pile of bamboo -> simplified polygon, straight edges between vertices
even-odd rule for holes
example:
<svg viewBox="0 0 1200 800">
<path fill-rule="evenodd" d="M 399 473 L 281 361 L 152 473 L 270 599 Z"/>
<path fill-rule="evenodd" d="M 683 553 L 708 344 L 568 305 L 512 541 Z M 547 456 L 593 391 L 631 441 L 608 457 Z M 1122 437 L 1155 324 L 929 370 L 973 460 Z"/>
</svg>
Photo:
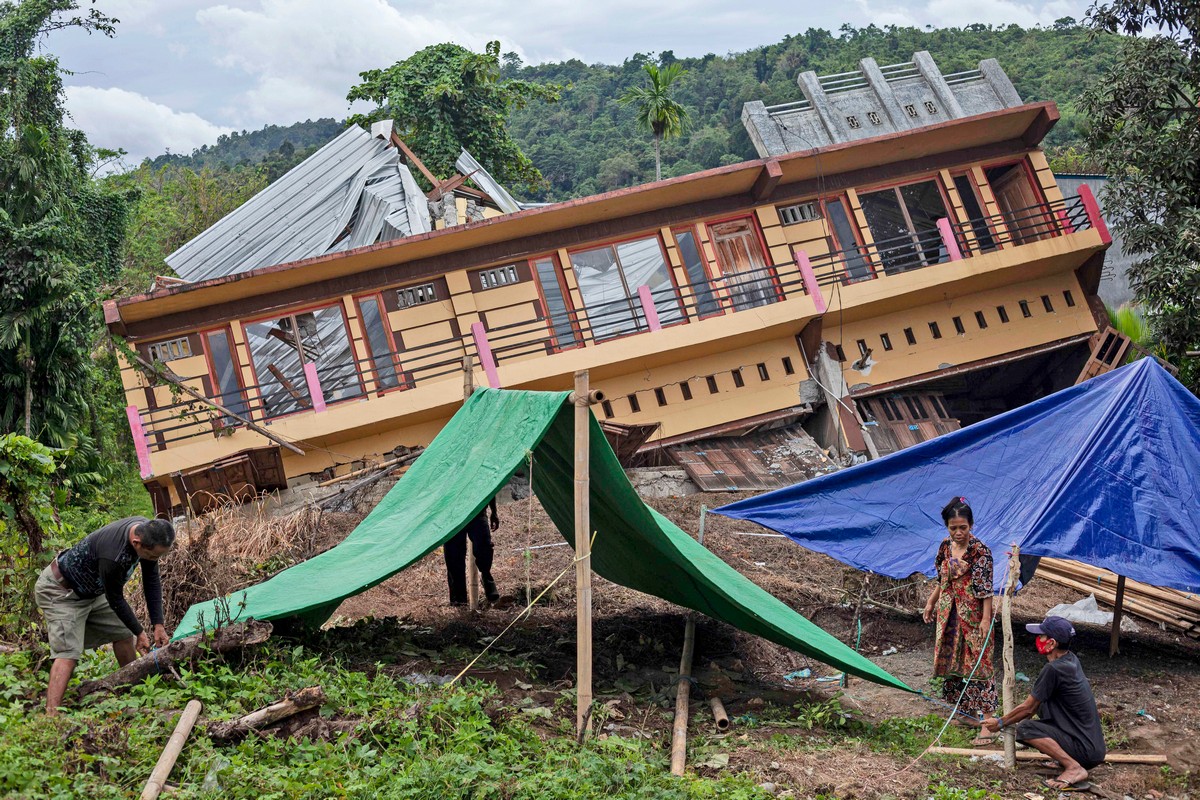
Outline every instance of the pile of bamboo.
<svg viewBox="0 0 1200 800">
<path fill-rule="evenodd" d="M 1184 633 L 1194 638 L 1200 638 L 1200 596 L 1168 588 L 1162 588 L 1127 579 L 1125 583 L 1122 604 L 1124 611 L 1173 631 Z M 1074 561 L 1042 557 L 1036 572 L 1037 576 L 1085 593 L 1094 593 L 1098 601 L 1111 605 L 1116 605 L 1118 593 L 1118 574 Z"/>
</svg>

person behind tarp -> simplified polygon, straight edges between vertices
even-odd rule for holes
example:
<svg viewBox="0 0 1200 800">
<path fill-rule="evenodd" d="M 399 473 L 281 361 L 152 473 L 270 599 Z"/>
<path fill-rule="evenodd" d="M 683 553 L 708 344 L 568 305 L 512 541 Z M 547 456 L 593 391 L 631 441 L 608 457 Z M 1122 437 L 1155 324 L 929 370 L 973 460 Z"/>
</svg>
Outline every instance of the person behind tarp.
<svg viewBox="0 0 1200 800">
<path fill-rule="evenodd" d="M 499 594 L 491 572 L 493 560 L 493 546 L 491 535 L 500 526 L 496 500 L 494 496 L 488 504 L 466 527 L 454 535 L 443 547 L 451 606 L 459 606 L 468 604 L 466 569 L 466 554 L 468 537 L 472 545 L 475 563 L 480 573 L 485 595 L 489 601 L 494 603 L 499 600 Z M 489 507 L 491 512 L 490 526 L 487 516 Z"/>
<path fill-rule="evenodd" d="M 972 534 L 973 512 L 964 497 L 956 497 L 941 510 L 949 535 L 941 544 L 935 560 L 936 583 L 922 614 L 926 623 L 936 622 L 934 661 L 934 675 L 941 679 L 943 698 L 974 718 L 981 719 L 991 714 L 999 702 L 993 679 L 993 649 L 991 635 L 993 615 L 993 559 L 990 549 Z M 987 743 L 992 739 L 982 734 L 971 743 L 978 745 Z"/>
<path fill-rule="evenodd" d="M 1076 631 L 1067 619 L 1048 615 L 1042 623 L 1026 625 L 1026 629 L 1037 636 L 1034 646 L 1047 660 L 1026 700 L 1004 716 L 984 719 L 984 729 L 998 732 L 1018 722 L 1016 739 L 1057 761 L 1063 771 L 1058 778 L 1044 781 L 1045 787 L 1056 791 L 1083 790 L 1091 787 L 1086 783 L 1089 769 L 1103 762 L 1107 754 L 1097 706 L 1089 682 L 1083 672 L 1078 657 L 1069 648 Z M 1040 718 L 1036 721 L 1028 719 L 1035 714 Z"/>
</svg>

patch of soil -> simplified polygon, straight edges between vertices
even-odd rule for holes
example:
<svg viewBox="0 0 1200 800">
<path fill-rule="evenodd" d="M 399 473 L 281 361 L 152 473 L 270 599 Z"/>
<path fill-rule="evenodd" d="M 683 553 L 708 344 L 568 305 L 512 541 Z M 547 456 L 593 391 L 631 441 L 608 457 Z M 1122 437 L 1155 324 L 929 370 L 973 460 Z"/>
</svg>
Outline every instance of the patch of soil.
<svg viewBox="0 0 1200 800">
<path fill-rule="evenodd" d="M 493 648 L 466 675 L 496 684 L 510 709 L 551 708 L 554 720 L 529 715 L 549 735 L 560 735 L 558 721 L 573 717 L 575 599 L 571 549 L 533 498 L 502 506 L 493 573 L 505 597 L 499 605 L 475 611 L 449 607 L 444 565 L 439 551 L 369 591 L 345 601 L 322 638 L 324 647 L 395 676 L 443 679 L 456 674 L 491 642 Z M 811 749 L 781 749 L 771 743 L 774 733 L 805 735 L 813 732 L 786 726 L 794 708 L 840 696 L 843 707 L 864 723 L 945 712 L 925 699 L 852 678 L 846 688 L 817 679 L 837 672 L 827 665 L 703 617 L 697 624 L 691 734 L 694 746 L 718 746 L 729 754 L 729 767 L 803 796 L 825 793 L 840 797 L 927 796 L 930 782 L 990 788 L 1006 796 L 1039 793 L 1041 776 L 1027 762 L 1010 774 L 992 761 L 902 756 L 876 752 L 836 731 L 821 732 Z M 1200 768 L 1200 644 L 1141 622 L 1140 632 L 1123 635 L 1120 656 L 1107 658 L 1108 630 L 1081 625 L 1077 647 L 1098 700 L 1111 750 L 1167 753 L 1173 773 L 1153 767 L 1103 766 L 1093 771 L 1093 780 L 1112 796 L 1183 793 L 1192 779 L 1177 776 Z M 913 688 L 927 688 L 931 671 L 933 630 L 915 612 L 929 591 L 921 582 L 889 582 L 872 577 L 866 592 L 886 605 L 856 606 L 864 576 L 827 557 L 780 538 L 738 535 L 765 531 L 749 523 L 708 514 L 705 524 L 705 546 L 741 573 L 843 641 L 852 645 Z M 593 576 L 594 684 L 598 702 L 596 732 L 642 737 L 667 750 L 686 610 Z M 1021 628 L 1056 604 L 1080 599 L 1079 593 L 1036 578 L 1015 597 L 1016 670 L 1032 681 L 1044 663 Z M 697 533 L 701 506 L 716 507 L 751 494 L 698 494 L 680 498 L 653 498 L 647 502 L 688 532 Z M 714 737 L 705 693 L 718 693 L 735 723 L 731 735 Z M 749 729 L 735 721 L 744 714 L 774 716 L 779 725 Z M 496 641 L 524 606 L 524 598 L 550 587 L 543 599 Z M 328 547 L 352 528 L 348 521 L 321 540 Z M 1017 682 L 1017 702 L 1029 692 L 1030 681 Z M 810 678 L 784 679 L 784 675 L 809 668 Z"/>
</svg>

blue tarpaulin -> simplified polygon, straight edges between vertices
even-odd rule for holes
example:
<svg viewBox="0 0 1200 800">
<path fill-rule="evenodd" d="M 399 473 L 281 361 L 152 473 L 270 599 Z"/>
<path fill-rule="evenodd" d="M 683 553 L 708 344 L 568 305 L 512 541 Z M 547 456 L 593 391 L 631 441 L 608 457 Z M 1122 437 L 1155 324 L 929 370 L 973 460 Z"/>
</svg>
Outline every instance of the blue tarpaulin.
<svg viewBox="0 0 1200 800">
<path fill-rule="evenodd" d="M 997 555 L 996 591 L 1006 578 L 1002 553 L 1017 542 L 1023 554 L 1073 559 L 1150 584 L 1197 592 L 1200 584 L 1200 401 L 1151 358 L 1147 358 L 992 418 L 876 460 L 716 509 L 716 513 L 757 523 L 860 569 L 899 579 L 917 573 L 932 575 L 937 547 L 946 534 L 939 510 L 955 496 L 965 496 L 975 513 L 975 533 Z"/>
</svg>

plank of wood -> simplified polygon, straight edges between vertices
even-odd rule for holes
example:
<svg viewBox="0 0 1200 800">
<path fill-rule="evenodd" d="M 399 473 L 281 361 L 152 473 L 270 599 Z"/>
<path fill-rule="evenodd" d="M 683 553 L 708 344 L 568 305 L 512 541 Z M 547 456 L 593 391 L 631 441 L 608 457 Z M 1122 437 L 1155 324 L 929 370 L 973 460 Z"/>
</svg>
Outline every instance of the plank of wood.
<svg viewBox="0 0 1200 800">
<path fill-rule="evenodd" d="M 1157 765 L 1168 764 L 1167 756 L 1162 754 L 1147 754 L 1109 753 L 1105 759 L 1105 763 L 1116 764 L 1136 764 Z M 977 748 L 932 747 L 927 751 L 931 754 L 942 755 L 985 757 L 1003 757 L 1003 751 Z M 1017 761 L 1039 761 L 1049 759 L 1043 754 L 1034 750 L 1021 750 L 1016 753 Z"/>
<path fill-rule="evenodd" d="M 141 795 L 141 800 L 156 800 L 164 788 L 167 779 L 198 717 L 202 707 L 200 701 L 194 699 L 189 701 L 182 714 Z"/>
</svg>

